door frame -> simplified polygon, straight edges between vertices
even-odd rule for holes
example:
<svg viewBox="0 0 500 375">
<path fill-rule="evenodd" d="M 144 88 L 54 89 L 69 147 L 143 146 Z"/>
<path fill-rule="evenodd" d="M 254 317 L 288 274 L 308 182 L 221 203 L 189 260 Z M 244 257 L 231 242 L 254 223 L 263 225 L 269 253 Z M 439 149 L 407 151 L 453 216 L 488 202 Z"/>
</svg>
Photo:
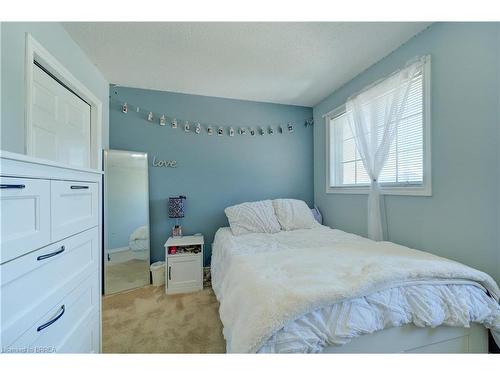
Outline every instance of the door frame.
<svg viewBox="0 0 500 375">
<path fill-rule="evenodd" d="M 27 155 L 33 156 L 32 121 L 33 70 L 33 61 L 37 61 L 45 69 L 91 106 L 91 113 L 90 120 L 91 124 L 90 135 L 90 169 L 101 170 L 102 166 L 101 152 L 102 146 L 102 102 L 62 64 L 30 34 L 26 32 L 25 71 L 25 151 Z"/>
</svg>

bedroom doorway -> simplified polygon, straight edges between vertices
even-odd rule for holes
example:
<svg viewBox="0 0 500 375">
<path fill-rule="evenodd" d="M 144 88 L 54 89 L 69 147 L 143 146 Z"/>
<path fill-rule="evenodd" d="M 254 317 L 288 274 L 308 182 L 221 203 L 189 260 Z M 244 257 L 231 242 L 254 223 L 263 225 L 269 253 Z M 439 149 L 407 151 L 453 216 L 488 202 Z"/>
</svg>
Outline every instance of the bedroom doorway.
<svg viewBox="0 0 500 375">
<path fill-rule="evenodd" d="M 116 150 L 104 150 L 104 253 L 104 294 L 111 294 L 144 286 L 150 284 L 150 248 L 149 215 L 148 166 L 148 158 L 147 153 Z"/>
</svg>

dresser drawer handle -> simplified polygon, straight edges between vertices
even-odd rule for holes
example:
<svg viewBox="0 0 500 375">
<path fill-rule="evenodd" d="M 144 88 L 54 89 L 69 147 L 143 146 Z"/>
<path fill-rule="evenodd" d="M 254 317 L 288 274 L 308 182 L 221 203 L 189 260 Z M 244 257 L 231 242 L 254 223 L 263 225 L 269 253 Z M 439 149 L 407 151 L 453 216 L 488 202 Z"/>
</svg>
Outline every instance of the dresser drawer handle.
<svg viewBox="0 0 500 375">
<path fill-rule="evenodd" d="M 26 186 L 23 184 L 1 184 L 1 189 L 24 189 Z"/>
<path fill-rule="evenodd" d="M 49 258 L 50 258 L 59 254 L 60 254 L 65 251 L 65 246 L 61 246 L 59 249 L 51 253 L 46 254 L 38 256 L 37 259 L 39 261 Z"/>
<path fill-rule="evenodd" d="M 69 188 L 74 189 L 89 189 L 89 186 L 79 185 L 71 185 L 71 187 Z"/>
<path fill-rule="evenodd" d="M 41 325 L 37 328 L 37 332 L 39 332 L 48 327 L 54 323 L 58 320 L 64 315 L 65 311 L 65 305 L 62 305 L 60 309 L 62 309 L 61 310 L 56 317 L 55 317 L 49 321 Z"/>
</svg>

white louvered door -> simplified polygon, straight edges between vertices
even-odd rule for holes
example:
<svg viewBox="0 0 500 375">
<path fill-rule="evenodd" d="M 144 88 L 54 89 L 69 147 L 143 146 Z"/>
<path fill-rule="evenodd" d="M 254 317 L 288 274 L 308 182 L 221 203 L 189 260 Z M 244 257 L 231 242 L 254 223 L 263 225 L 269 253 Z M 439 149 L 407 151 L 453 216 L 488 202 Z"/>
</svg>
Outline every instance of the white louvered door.
<svg viewBox="0 0 500 375">
<path fill-rule="evenodd" d="M 39 67 L 33 63 L 33 81 L 31 107 L 31 126 L 29 126 L 29 135 L 28 154 L 45 159 L 61 162 L 76 167 L 90 167 L 91 125 L 91 108 L 88 104 L 66 88 Z"/>
</svg>

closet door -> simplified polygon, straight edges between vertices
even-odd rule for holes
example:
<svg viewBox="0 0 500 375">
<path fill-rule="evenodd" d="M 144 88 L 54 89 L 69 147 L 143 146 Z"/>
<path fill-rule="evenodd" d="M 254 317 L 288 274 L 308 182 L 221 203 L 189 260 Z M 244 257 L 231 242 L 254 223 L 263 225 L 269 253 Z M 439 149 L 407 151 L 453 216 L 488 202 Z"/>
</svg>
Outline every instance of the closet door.
<svg viewBox="0 0 500 375">
<path fill-rule="evenodd" d="M 89 105 L 57 81 L 38 66 L 33 63 L 33 79 L 31 113 L 31 125 L 29 129 L 29 138 L 28 153 L 33 156 L 51 160 L 78 167 L 90 167 L 90 147 L 91 143 L 90 130 L 91 109 Z"/>
</svg>

